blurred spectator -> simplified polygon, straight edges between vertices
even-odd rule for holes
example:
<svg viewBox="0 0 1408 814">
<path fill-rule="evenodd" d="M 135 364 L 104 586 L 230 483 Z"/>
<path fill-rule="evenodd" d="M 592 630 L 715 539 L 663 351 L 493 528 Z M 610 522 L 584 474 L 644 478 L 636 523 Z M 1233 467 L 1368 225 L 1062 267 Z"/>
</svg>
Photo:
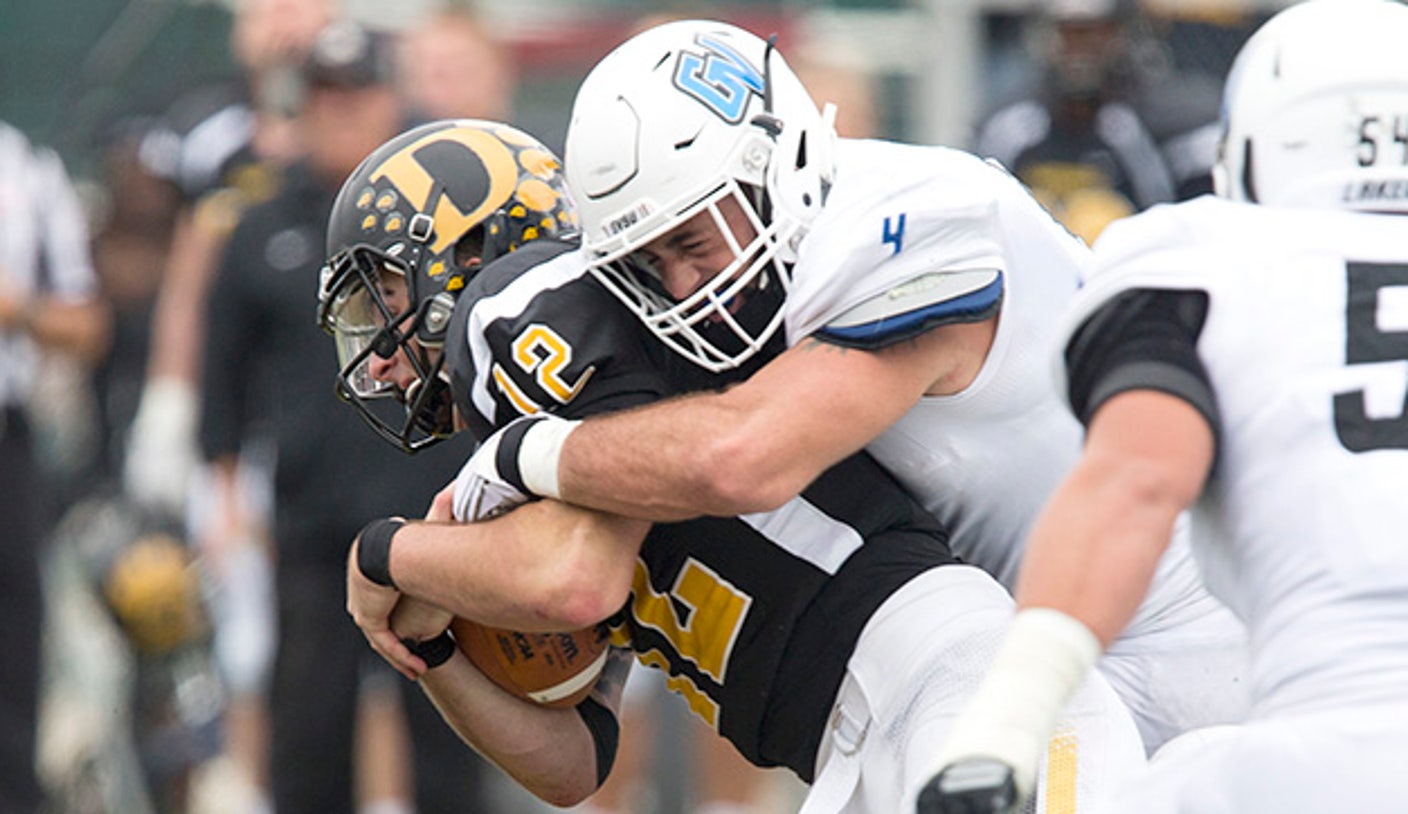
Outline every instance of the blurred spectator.
<svg viewBox="0 0 1408 814">
<path fill-rule="evenodd" d="M 1144 18 L 1133 0 L 1053 0 L 1032 13 L 1029 42 L 1038 59 L 1040 89 L 1033 95 L 997 110 L 981 124 L 973 151 L 998 160 L 1025 182 L 1048 208 L 1074 232 L 1091 243 L 1109 221 L 1162 202 L 1207 191 L 1215 142 L 1179 139 L 1217 120 L 1216 105 L 1209 107 L 1195 77 L 1180 78 L 1172 71 L 1159 43 L 1146 34 Z"/>
<path fill-rule="evenodd" d="M 40 548 L 50 528 L 52 516 L 42 472 L 35 455 L 27 408 L 46 353 L 63 353 L 91 365 L 104 353 L 109 337 L 109 316 L 97 299 L 85 218 L 60 159 L 50 151 L 34 149 L 20 132 L 0 122 L 0 290 L 0 462 L 0 610 L 6 622 L 0 628 L 0 778 L 0 813 L 38 814 L 42 800 L 35 768 L 42 613 L 39 565 Z"/>
<path fill-rule="evenodd" d="M 105 194 L 93 224 L 92 253 L 101 291 L 113 314 L 113 336 L 110 350 L 96 370 L 94 386 L 99 402 L 101 452 L 93 473 L 95 481 L 115 484 L 120 478 L 127 431 L 136 413 L 147 364 L 153 310 L 158 296 L 177 219 L 182 203 L 179 189 L 142 159 L 143 145 L 161 129 L 155 121 L 138 119 L 120 123 L 102 152 L 100 185 Z"/>
<path fill-rule="evenodd" d="M 145 144 L 146 161 L 177 183 L 191 203 L 177 225 L 167 272 L 155 312 L 147 383 L 133 429 L 126 473 L 127 487 L 140 501 L 180 514 L 185 505 L 196 462 L 194 435 L 196 381 L 203 330 L 200 319 L 216 257 L 243 207 L 271 196 L 277 185 L 277 170 L 301 151 L 293 119 L 301 90 L 297 69 L 316 33 L 332 19 L 331 0 L 239 0 L 231 31 L 231 48 L 243 70 L 242 84 L 235 88 L 204 89 L 173 106 L 171 132 Z"/>
<path fill-rule="evenodd" d="M 97 803 L 97 793 L 110 810 L 179 814 L 190 809 L 193 780 L 222 750 L 220 726 L 225 697 L 213 656 L 207 606 L 193 552 L 186 544 L 179 517 L 147 512 L 118 490 L 127 430 L 135 413 L 145 375 L 151 318 L 181 201 L 177 187 L 142 160 L 143 148 L 154 131 L 154 122 L 139 118 L 118 123 L 103 147 L 99 196 L 92 208 L 94 264 L 103 300 L 111 310 L 113 326 L 111 347 L 92 377 L 101 453 L 74 483 L 49 551 L 46 641 L 69 642 L 82 636 L 85 652 L 49 647 L 45 703 L 108 708 L 106 729 L 95 727 L 91 739 L 61 756 L 50 753 L 45 778 L 53 804 L 62 812 Z M 74 679 L 93 656 L 88 646 L 103 623 L 113 624 L 118 669 L 112 681 L 86 685 Z M 82 623 L 75 615 L 86 597 L 107 615 Z M 62 730 L 60 707 L 46 707 L 46 738 Z M 113 778 L 95 786 L 95 777 Z"/>
<path fill-rule="evenodd" d="M 1223 82 L 1236 52 L 1259 23 L 1271 14 L 1271 8 L 1257 12 L 1252 5 L 1241 3 L 1190 3 L 1173 0 L 1140 0 L 1143 51 L 1151 55 L 1141 60 L 1145 67 L 1135 100 L 1136 108 L 1160 146 L 1174 182 L 1177 201 L 1213 192 L 1210 168 L 1221 136 L 1221 106 Z"/>
<path fill-rule="evenodd" d="M 471 10 L 460 4 L 449 4 L 438 9 L 420 23 L 403 34 L 398 45 L 398 85 L 412 123 L 448 118 L 474 118 L 513 122 L 513 98 L 517 82 L 516 66 L 507 47 L 493 36 Z"/>
<path fill-rule="evenodd" d="M 256 811 L 267 793 L 268 726 L 265 699 L 274 641 L 271 558 L 267 527 L 269 456 L 266 447 L 252 440 L 233 471 L 200 469 L 196 438 L 199 363 L 204 336 L 203 312 L 219 255 L 243 209 L 270 198 L 280 186 L 282 168 L 301 151 L 293 117 L 299 103 L 298 68 L 317 32 L 333 18 L 332 0 L 239 0 L 234 4 L 230 48 L 243 72 L 234 86 L 202 89 L 174 105 L 169 115 L 172 131 L 163 142 L 150 138 L 146 156 L 178 184 L 188 201 L 179 219 L 154 318 L 148 375 L 126 462 L 126 486 L 141 502 L 187 517 L 212 581 L 217 653 L 230 694 L 226 712 L 226 766 L 224 794 L 246 802 L 236 804 Z"/>
<path fill-rule="evenodd" d="M 231 36 L 232 51 L 239 64 L 244 67 L 249 85 L 250 107 L 255 120 L 251 130 L 251 148 L 256 155 L 276 160 L 293 158 L 301 152 L 294 116 L 300 104 L 301 84 L 299 69 L 315 37 L 337 15 L 340 0 L 236 0 L 236 11 Z"/>
<path fill-rule="evenodd" d="M 231 86 L 201 88 L 171 106 L 165 131 L 150 134 L 142 144 L 143 163 L 181 189 L 185 203 L 177 219 L 152 319 L 146 378 L 124 461 L 124 485 L 131 496 L 150 509 L 187 519 L 211 582 L 216 652 L 229 695 L 225 710 L 225 770 L 216 784 L 229 805 L 253 812 L 267 806 L 268 725 L 265 698 L 274 645 L 272 566 L 267 527 L 269 454 L 255 438 L 243 451 L 239 466 L 216 471 L 201 468 L 196 438 L 199 369 L 205 329 L 203 317 L 218 258 L 243 210 L 270 198 L 281 185 L 282 168 L 301 152 L 294 116 L 300 101 L 299 68 L 316 34 L 333 18 L 333 0 L 239 0 L 233 6 L 230 47 L 243 73 Z"/>
<path fill-rule="evenodd" d="M 305 307 L 315 291 L 324 250 L 327 212 L 342 181 L 370 151 L 402 129 L 401 108 L 392 83 L 390 47 L 385 38 L 349 22 L 335 22 L 319 33 L 301 72 L 301 104 L 295 122 L 306 155 L 285 170 L 283 187 L 270 199 L 245 210 L 223 251 L 207 308 L 200 438 L 205 457 L 230 481 L 243 441 L 264 427 L 275 448 L 274 491 L 275 590 L 278 638 L 270 693 L 272 798 L 277 814 L 354 811 L 354 735 L 360 679 L 365 664 L 379 664 L 345 613 L 343 557 L 349 540 L 374 515 L 423 513 L 434 493 L 453 477 L 469 450 L 450 442 L 410 460 L 391 447 L 368 440 L 354 412 L 337 403 L 333 385 L 337 359 Z M 406 685 L 415 757 L 418 808 L 424 811 L 482 810 L 477 758 L 436 715 L 417 687 Z M 306 370 L 328 370 L 327 378 L 307 376 Z"/>
</svg>

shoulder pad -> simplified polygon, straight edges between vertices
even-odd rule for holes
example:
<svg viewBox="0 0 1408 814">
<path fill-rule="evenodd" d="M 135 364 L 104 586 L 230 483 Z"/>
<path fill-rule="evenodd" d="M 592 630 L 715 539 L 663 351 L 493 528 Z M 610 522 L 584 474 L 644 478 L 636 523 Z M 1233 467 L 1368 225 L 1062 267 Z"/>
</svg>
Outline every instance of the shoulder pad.
<svg viewBox="0 0 1408 814">
<path fill-rule="evenodd" d="M 881 347 L 916 336 L 941 325 L 981 321 L 996 312 L 1003 294 L 1003 274 L 994 269 L 925 273 L 893 287 L 850 308 L 817 332 L 818 338 L 845 346 L 865 348 Z"/>
</svg>

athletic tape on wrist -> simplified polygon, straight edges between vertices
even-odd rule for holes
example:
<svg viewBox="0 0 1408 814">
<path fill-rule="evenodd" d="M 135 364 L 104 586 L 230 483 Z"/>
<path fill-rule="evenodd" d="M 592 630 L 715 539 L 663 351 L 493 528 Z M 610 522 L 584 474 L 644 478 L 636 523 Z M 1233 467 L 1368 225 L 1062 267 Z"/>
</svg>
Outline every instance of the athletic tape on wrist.
<svg viewBox="0 0 1408 814">
<path fill-rule="evenodd" d="M 410 652 L 423 660 L 426 664 L 428 669 L 433 669 L 445 663 L 453 654 L 458 646 L 448 630 L 435 637 L 424 641 L 417 641 L 407 638 L 400 639 Z"/>
<path fill-rule="evenodd" d="M 358 547 L 357 560 L 358 568 L 365 577 L 374 583 L 386 587 L 396 588 L 390 572 L 390 551 L 393 537 L 406 523 L 402 520 L 391 518 L 381 518 L 369 522 L 358 535 Z"/>
<path fill-rule="evenodd" d="M 581 422 L 574 420 L 554 419 L 537 422 L 531 425 L 520 440 L 517 458 L 518 469 L 527 492 L 537 495 L 560 499 L 561 495 L 558 476 L 559 462 L 566 439 Z"/>
</svg>

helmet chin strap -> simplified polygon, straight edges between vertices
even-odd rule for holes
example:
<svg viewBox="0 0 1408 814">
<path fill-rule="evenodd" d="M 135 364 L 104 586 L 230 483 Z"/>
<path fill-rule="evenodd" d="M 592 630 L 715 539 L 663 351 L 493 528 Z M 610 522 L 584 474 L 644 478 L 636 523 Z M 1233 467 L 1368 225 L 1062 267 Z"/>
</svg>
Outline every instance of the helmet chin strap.
<svg viewBox="0 0 1408 814">
<path fill-rule="evenodd" d="M 765 131 L 774 141 L 781 132 L 783 127 L 782 122 L 773 114 L 773 87 L 771 71 L 771 58 L 775 50 L 778 35 L 774 34 L 768 38 L 763 59 L 763 112 L 751 119 L 750 123 Z"/>
<path fill-rule="evenodd" d="M 771 59 L 774 54 L 778 37 L 774 32 L 767 40 L 763 58 L 763 112 L 750 119 L 750 124 L 764 131 L 775 145 L 785 124 L 773 114 L 773 88 L 771 66 Z M 763 224 L 771 223 L 771 207 L 764 180 L 753 192 L 753 206 Z M 764 179 L 768 173 L 764 169 Z"/>
<path fill-rule="evenodd" d="M 772 60 L 775 53 L 778 36 L 774 34 L 767 39 L 762 60 L 763 86 L 763 111 L 750 120 L 750 124 L 765 132 L 774 146 L 763 174 L 763 183 L 753 192 L 752 199 L 755 210 L 764 224 L 771 226 L 774 216 L 774 206 L 769 192 L 773 163 L 779 160 L 793 162 L 801 162 L 802 150 L 806 150 L 805 163 L 811 165 L 819 161 L 830 161 L 830 146 L 814 142 L 825 138 L 819 133 L 810 135 L 804 131 L 797 132 L 795 140 L 780 138 L 788 124 L 774 114 L 774 88 L 772 78 Z M 832 183 L 829 174 L 823 172 L 815 195 L 805 190 L 800 192 L 803 205 L 808 208 L 825 201 Z M 822 131 L 834 133 L 836 107 L 828 102 L 821 109 Z M 789 237 L 788 251 L 795 252 L 803 230 Z M 788 153 L 779 158 L 779 149 Z M 792 127 L 799 127 L 800 123 L 794 120 Z"/>
</svg>

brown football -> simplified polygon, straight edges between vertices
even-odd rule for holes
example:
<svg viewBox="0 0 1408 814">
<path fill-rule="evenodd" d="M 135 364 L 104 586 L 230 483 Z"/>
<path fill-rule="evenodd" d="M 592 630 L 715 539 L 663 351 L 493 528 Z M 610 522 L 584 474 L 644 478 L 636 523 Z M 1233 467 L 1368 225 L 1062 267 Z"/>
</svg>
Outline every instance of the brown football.
<svg viewBox="0 0 1408 814">
<path fill-rule="evenodd" d="M 464 618 L 455 618 L 450 627 L 461 651 L 496 685 L 517 696 L 544 706 L 562 708 L 574 706 L 589 694 L 605 663 L 609 644 L 606 626 L 601 624 L 570 633 L 526 633 L 485 626 Z"/>
</svg>

